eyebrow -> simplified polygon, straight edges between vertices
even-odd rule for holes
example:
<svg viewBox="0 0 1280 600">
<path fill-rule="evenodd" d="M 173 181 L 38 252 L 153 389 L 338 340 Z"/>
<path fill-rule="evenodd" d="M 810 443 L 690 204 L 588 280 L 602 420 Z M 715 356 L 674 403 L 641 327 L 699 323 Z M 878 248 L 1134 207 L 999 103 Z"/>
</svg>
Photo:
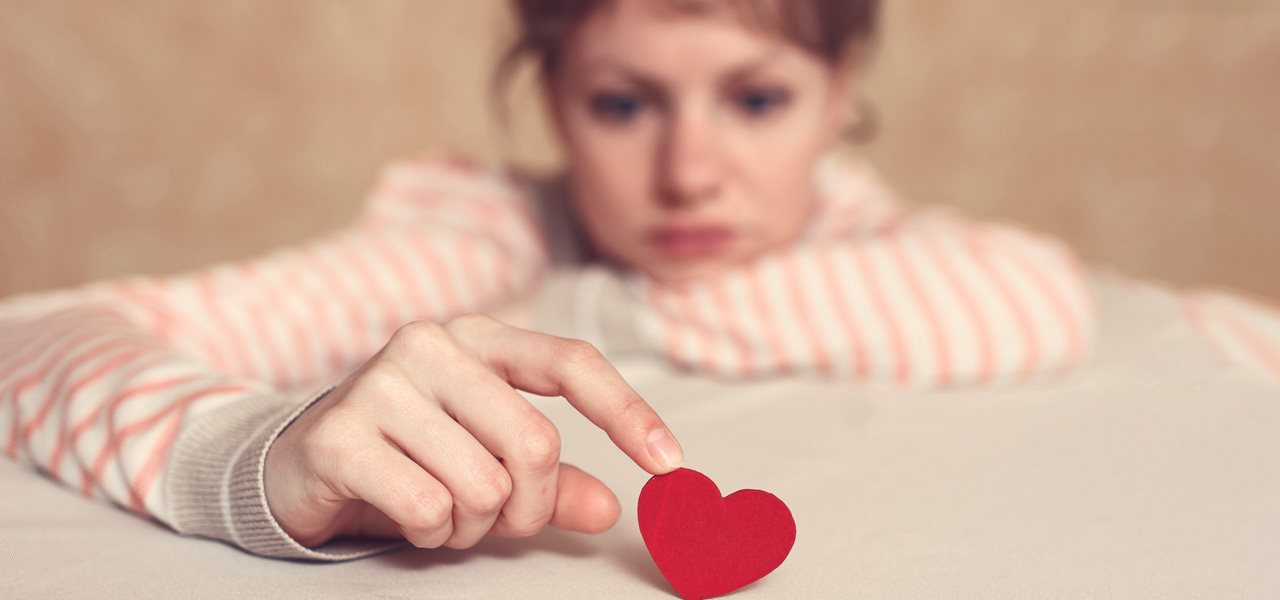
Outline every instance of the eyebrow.
<svg viewBox="0 0 1280 600">
<path fill-rule="evenodd" d="M 589 65 L 585 70 L 588 72 L 605 70 L 617 72 L 639 86 L 648 90 L 660 90 L 662 86 L 659 78 L 646 74 L 641 70 L 630 66 L 620 60 L 612 58 L 603 58 Z M 718 78 L 722 85 L 737 81 L 777 60 L 782 54 L 777 51 L 772 51 L 760 57 L 732 68 Z"/>
</svg>

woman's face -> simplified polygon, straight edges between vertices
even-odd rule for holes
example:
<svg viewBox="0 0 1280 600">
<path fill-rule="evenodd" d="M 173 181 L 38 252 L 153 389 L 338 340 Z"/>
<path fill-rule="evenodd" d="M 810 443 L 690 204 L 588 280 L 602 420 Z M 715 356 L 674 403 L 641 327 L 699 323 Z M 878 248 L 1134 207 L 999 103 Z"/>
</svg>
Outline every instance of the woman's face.
<svg viewBox="0 0 1280 600">
<path fill-rule="evenodd" d="M 794 239 L 806 225 L 818 202 L 812 172 L 850 118 L 848 68 L 836 69 L 786 39 L 748 27 L 733 11 L 701 14 L 676 13 L 660 0 L 617 0 L 594 11 L 568 41 L 549 89 L 556 124 L 571 164 L 570 178 L 575 207 L 596 248 L 604 255 L 667 282 L 687 281 L 738 263 Z"/>
</svg>

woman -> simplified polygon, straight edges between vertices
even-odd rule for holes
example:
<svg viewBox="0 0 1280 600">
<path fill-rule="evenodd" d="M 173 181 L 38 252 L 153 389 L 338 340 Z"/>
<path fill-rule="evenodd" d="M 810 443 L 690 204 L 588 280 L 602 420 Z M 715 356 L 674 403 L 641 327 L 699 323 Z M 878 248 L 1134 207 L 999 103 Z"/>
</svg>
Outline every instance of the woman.
<svg viewBox="0 0 1280 600">
<path fill-rule="evenodd" d="M 93 497 L 117 502 L 183 532 L 213 537 L 265 556 L 337 560 L 360 557 L 408 542 L 420 547 L 469 548 L 486 535 L 529 536 L 547 525 L 587 532 L 603 531 L 617 519 L 619 503 L 600 481 L 560 461 L 555 427 L 515 390 L 565 397 L 647 473 L 668 473 L 684 460 L 675 436 L 604 358 L 631 351 L 658 354 L 687 369 L 729 378 L 809 373 L 867 384 L 940 387 L 1015 382 L 1064 371 L 1088 356 L 1093 329 L 1087 288 L 1071 256 L 1059 245 L 1017 231 L 900 209 L 866 165 L 829 153 L 841 133 L 859 119 L 853 99 L 874 31 L 878 2 L 841 0 L 729 3 L 650 0 L 585 2 L 526 0 L 516 3 L 525 27 L 512 56 L 532 55 L 542 67 L 544 89 L 571 167 L 560 185 L 538 186 L 505 172 L 437 158 L 402 161 L 389 167 L 356 228 L 266 257 L 167 279 L 137 278 L 12 299 L 0 309 L 0 371 L 8 454 Z M 549 268 L 588 261 L 593 291 L 586 303 L 572 304 Z M 593 313 L 582 327 L 551 322 Z M 525 322 L 561 337 L 511 326 Z"/>
</svg>

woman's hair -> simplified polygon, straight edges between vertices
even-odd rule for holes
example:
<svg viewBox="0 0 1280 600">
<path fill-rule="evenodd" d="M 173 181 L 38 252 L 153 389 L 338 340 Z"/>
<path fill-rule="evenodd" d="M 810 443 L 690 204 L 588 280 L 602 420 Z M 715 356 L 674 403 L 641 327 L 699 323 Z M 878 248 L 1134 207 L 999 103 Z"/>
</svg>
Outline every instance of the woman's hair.
<svg viewBox="0 0 1280 600">
<path fill-rule="evenodd" d="M 671 10 L 698 15 L 728 8 L 742 17 L 747 24 L 782 35 L 833 67 L 850 58 L 858 58 L 870 48 L 876 34 L 880 0 L 662 0 Z M 493 99 L 502 98 L 514 73 L 524 59 L 532 59 L 538 67 L 544 85 L 548 85 L 559 65 L 564 46 L 579 24 L 594 12 L 617 0 L 512 0 L 518 27 L 518 35 L 500 58 L 492 83 Z M 864 115 L 856 137 L 867 137 L 871 114 Z M 505 105 L 498 104 L 499 116 L 506 122 Z"/>
</svg>

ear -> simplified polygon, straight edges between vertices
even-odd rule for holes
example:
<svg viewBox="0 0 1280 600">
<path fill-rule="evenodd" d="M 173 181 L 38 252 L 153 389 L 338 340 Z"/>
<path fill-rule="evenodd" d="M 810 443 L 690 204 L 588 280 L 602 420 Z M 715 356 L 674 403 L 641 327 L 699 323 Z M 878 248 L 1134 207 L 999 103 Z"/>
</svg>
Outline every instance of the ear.
<svg viewBox="0 0 1280 600">
<path fill-rule="evenodd" d="M 828 117 L 830 129 L 837 137 L 860 119 L 857 102 L 860 70 L 857 61 L 851 56 L 847 56 L 838 63 L 831 67 L 830 87 L 828 93 Z"/>
</svg>

